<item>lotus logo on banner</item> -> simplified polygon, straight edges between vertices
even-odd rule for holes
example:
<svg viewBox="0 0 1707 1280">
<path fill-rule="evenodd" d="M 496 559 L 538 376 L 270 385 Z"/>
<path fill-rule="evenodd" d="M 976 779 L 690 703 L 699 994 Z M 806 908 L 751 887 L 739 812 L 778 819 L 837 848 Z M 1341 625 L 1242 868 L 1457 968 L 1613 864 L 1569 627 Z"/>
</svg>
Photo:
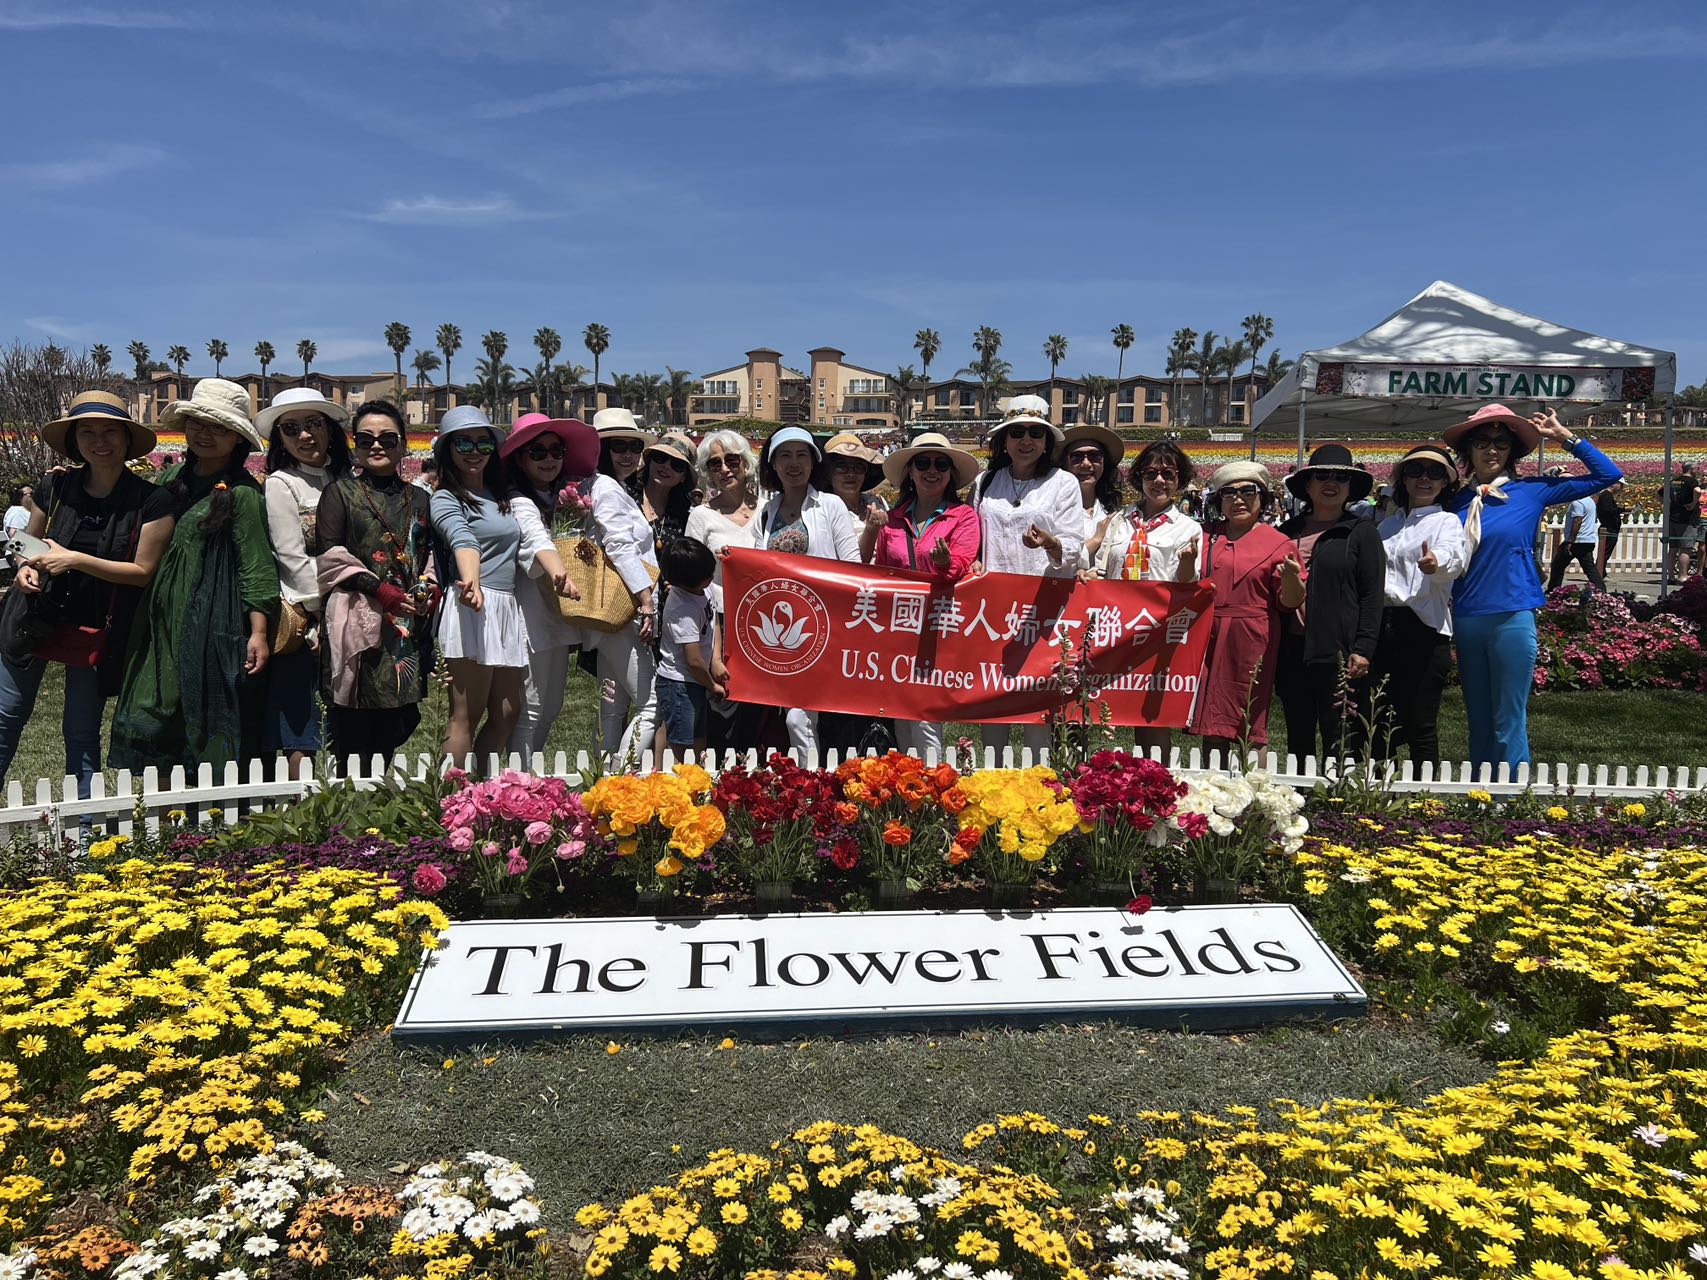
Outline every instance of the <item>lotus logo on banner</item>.
<svg viewBox="0 0 1707 1280">
<path fill-rule="evenodd" d="M 805 584 L 787 579 L 769 578 L 748 591 L 738 603 L 731 627 L 732 638 L 748 661 L 767 674 L 782 676 L 798 674 L 810 668 L 824 655 L 830 640 L 830 615 L 819 594 Z"/>
<path fill-rule="evenodd" d="M 769 647 L 792 652 L 804 644 L 809 637 L 807 630 L 808 620 L 804 615 L 798 619 L 793 618 L 793 608 L 786 600 L 776 604 L 770 617 L 759 613 L 756 629 L 762 643 Z"/>
</svg>

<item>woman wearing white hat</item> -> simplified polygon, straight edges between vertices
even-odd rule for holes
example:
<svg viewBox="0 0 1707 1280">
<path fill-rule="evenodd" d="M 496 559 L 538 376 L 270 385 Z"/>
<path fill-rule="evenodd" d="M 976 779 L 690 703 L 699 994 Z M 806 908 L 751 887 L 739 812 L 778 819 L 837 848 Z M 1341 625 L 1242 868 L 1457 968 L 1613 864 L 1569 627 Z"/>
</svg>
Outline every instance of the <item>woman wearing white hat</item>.
<svg viewBox="0 0 1707 1280">
<path fill-rule="evenodd" d="M 1062 450 L 1065 468 L 1078 479 L 1084 514 L 1084 547 L 1082 559 L 1086 564 L 1093 562 L 1103 541 L 1110 518 L 1121 506 L 1122 498 L 1119 466 L 1124 457 L 1125 443 L 1111 430 L 1098 424 L 1079 424 L 1063 432 Z"/>
<path fill-rule="evenodd" d="M 980 469 L 975 456 L 955 446 L 940 432 L 926 432 L 883 462 L 883 473 L 900 494 L 876 540 L 872 562 L 877 566 L 903 568 L 927 573 L 948 584 L 965 578 L 977 559 L 982 534 L 977 511 L 963 500 L 960 493 L 973 483 Z M 942 722 L 895 721 L 896 736 L 902 749 L 924 758 L 943 754 Z"/>
<path fill-rule="evenodd" d="M 283 390 L 254 420 L 259 434 L 267 442 L 265 496 L 269 529 L 280 576 L 281 622 L 268 680 L 268 699 L 262 746 L 268 753 L 287 752 L 293 775 L 322 745 L 317 627 L 322 606 L 314 556 L 314 528 L 321 496 L 332 481 L 350 470 L 351 459 L 344 431 L 349 411 L 310 388 Z"/>
<path fill-rule="evenodd" d="M 45 550 L 22 562 L 0 619 L 0 781 L 15 756 L 24 725 L 32 714 L 48 661 L 64 665 L 65 691 L 62 719 L 66 775 L 78 777 L 80 797 L 87 798 L 93 773 L 101 768 L 101 740 L 107 700 L 119 691 L 132 624 L 144 587 L 150 582 L 171 537 L 177 508 L 170 494 L 129 471 L 127 459 L 147 456 L 157 442 L 153 431 L 132 419 L 122 400 L 106 391 L 78 394 L 66 415 L 42 428 L 43 443 L 75 466 L 53 470 L 33 487 L 24 533 L 44 541 Z M 100 648 L 88 652 L 64 646 L 64 638 L 97 634 Z"/>
<path fill-rule="evenodd" d="M 973 502 L 979 512 L 982 530 L 981 569 L 1033 577 L 1075 577 L 1084 545 L 1085 517 L 1078 478 L 1056 464 L 1063 433 L 1048 421 L 1049 404 L 1037 395 L 1021 395 L 1010 400 L 1003 421 L 991 435 L 991 454 L 985 473 L 973 487 Z M 1047 724 L 1040 723 L 1023 728 L 1024 745 L 1037 751 L 1047 747 L 1051 736 Z M 1007 745 L 1010 725 L 987 725 L 982 732 L 986 747 Z"/>
<path fill-rule="evenodd" d="M 226 763 L 258 755 L 266 693 L 260 677 L 270 661 L 270 630 L 279 605 L 279 583 L 261 489 L 244 467 L 245 459 L 263 443 L 249 417 L 248 392 L 226 379 L 209 378 L 198 381 L 189 400 L 174 401 L 161 413 L 161 426 L 183 428 L 189 459 L 166 470 L 159 483 L 175 496 L 180 511 L 173 535 L 142 604 L 131 638 L 123 690 L 114 717 L 109 762 L 115 768 Z"/>
<path fill-rule="evenodd" d="M 759 513 L 756 546 L 768 550 L 858 563 L 860 559 L 858 530 L 850 511 L 840 499 L 820 492 L 812 483 L 815 471 L 824 458 L 812 434 L 798 426 L 785 426 L 774 431 L 766 442 L 760 465 L 761 486 L 774 494 Z M 790 707 L 785 715 L 790 744 L 807 758 L 818 750 L 817 713 Z"/>
<path fill-rule="evenodd" d="M 459 765 L 471 751 L 481 759 L 506 750 L 522 707 L 524 673 L 530 661 L 524 614 L 515 596 L 522 529 L 510 509 L 511 491 L 496 451 L 505 434 L 473 406 L 456 406 L 443 417 L 433 451 L 439 462 L 440 483 L 430 502 L 431 519 L 440 543 L 449 549 L 452 564 L 436 635 L 450 675 L 450 711 L 444 749 Z"/>
</svg>

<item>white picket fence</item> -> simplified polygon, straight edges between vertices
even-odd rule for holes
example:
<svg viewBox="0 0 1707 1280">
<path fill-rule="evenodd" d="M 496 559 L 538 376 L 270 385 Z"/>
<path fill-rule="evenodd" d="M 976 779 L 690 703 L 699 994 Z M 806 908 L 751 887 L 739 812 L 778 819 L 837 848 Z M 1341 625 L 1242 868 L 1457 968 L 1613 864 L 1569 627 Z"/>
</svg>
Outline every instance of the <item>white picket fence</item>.
<svg viewBox="0 0 1707 1280">
<path fill-rule="evenodd" d="M 1664 552 L 1663 519 L 1656 517 L 1634 517 L 1623 520 L 1618 542 L 1608 560 L 1606 570 L 1608 574 L 1658 573 L 1662 566 Z M 1561 507 L 1543 527 L 1540 564 L 1544 576 L 1548 570 L 1552 556 L 1562 540 L 1565 522 Z M 1574 560 L 1567 569 L 1567 579 L 1583 577 Z"/>
<path fill-rule="evenodd" d="M 112 834 L 157 833 L 180 809 L 188 822 L 206 821 L 217 808 L 227 823 L 248 813 L 285 807 L 332 785 L 365 789 L 426 779 L 449 765 L 423 755 L 413 758 L 349 760 L 340 780 L 316 778 L 309 766 L 292 776 L 284 759 L 227 765 L 216 780 L 212 766 L 201 765 L 191 778 L 181 766 L 163 776 L 151 767 L 138 777 L 121 770 L 112 783 L 96 774 L 89 799 L 78 799 L 76 778 L 37 781 L 28 800 L 21 782 L 9 782 L 0 815 L 0 840 L 34 827 L 53 843 L 86 823 Z M 1459 796 L 1481 789 L 1493 796 L 1537 795 L 1605 799 L 1638 799 L 1662 792 L 1707 792 L 1707 765 L 1670 767 L 1555 763 L 1517 769 L 1446 762 L 1416 769 L 1409 760 L 1395 766 L 1368 766 L 1370 781 L 1396 792 Z M 489 757 L 482 772 L 489 776 L 506 767 L 563 779 L 573 786 L 583 786 L 601 771 L 585 751 L 572 759 L 559 751 L 553 755 Z M 1340 780 L 1337 762 L 1253 752 L 1244 767 L 1265 769 L 1280 782 L 1305 790 Z M 1234 762 L 1195 747 L 1171 752 L 1169 767 L 1186 775 L 1238 771 Z M 975 752 L 978 767 L 1025 767 L 1048 762 L 1048 753 L 1008 747 Z M 755 768 L 760 754 L 731 752 L 700 761 L 713 770 L 739 762 Z M 832 751 L 821 761 L 789 753 L 797 762 L 834 768 L 842 759 Z M 639 763 L 642 772 L 650 771 L 656 762 L 648 751 Z M 665 753 L 664 767 L 675 764 L 675 755 Z"/>
</svg>

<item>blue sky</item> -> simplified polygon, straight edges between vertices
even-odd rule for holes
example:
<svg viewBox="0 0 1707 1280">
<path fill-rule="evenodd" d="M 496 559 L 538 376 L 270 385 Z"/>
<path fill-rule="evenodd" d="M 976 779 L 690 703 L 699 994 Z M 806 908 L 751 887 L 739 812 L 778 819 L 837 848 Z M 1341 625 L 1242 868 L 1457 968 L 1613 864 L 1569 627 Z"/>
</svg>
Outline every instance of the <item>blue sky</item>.
<svg viewBox="0 0 1707 1280">
<path fill-rule="evenodd" d="M 13 128 L 0 160 L 0 232 L 7 247 L 0 336 L 71 341 L 190 346 L 193 372 L 211 372 L 206 340 L 224 337 L 245 370 L 256 339 L 271 340 L 288 368 L 297 339 L 314 338 L 328 372 L 388 369 L 382 326 L 402 319 L 424 347 L 441 321 L 462 326 L 461 380 L 489 327 L 510 333 L 513 363 L 532 364 L 531 333 L 550 324 L 586 365 L 578 334 L 592 320 L 613 332 L 605 370 L 719 369 L 768 344 L 797 364 L 820 343 L 886 372 L 914 359 L 912 334 L 926 325 L 943 333 L 940 374 L 968 361 L 973 328 L 994 324 L 1018 376 L 1045 376 L 1044 337 L 1068 335 L 1067 374 L 1114 371 L 1110 326 L 1129 322 L 1139 337 L 1126 368 L 1160 372 L 1167 336 L 1180 325 L 1226 333 L 1252 310 L 1272 315 L 1283 354 L 1354 337 L 1438 277 L 1562 323 L 1680 352 L 1680 384 L 1707 378 L 1704 129 L 1698 79 L 1707 49 L 1707 5 L 1680 3 L 1196 3 L 748 3 L 735 0 L 423 0 L 249 4 L 243 0 L 0 0 L 0 106 Z"/>
</svg>

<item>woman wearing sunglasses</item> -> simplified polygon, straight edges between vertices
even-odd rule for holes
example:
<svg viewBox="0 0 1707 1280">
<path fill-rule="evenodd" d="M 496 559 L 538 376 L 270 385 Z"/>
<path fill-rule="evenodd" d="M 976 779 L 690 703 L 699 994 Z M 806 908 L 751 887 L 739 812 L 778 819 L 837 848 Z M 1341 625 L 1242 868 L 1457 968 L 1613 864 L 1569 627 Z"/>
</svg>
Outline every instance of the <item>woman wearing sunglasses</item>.
<svg viewBox="0 0 1707 1280">
<path fill-rule="evenodd" d="M 346 472 L 331 479 L 320 498 L 314 529 L 317 577 L 323 612 L 320 646 L 320 682 L 326 709 L 326 732 L 336 765 L 351 756 L 391 758 L 419 727 L 425 675 L 432 660 L 431 627 L 438 598 L 428 492 L 403 478 L 402 466 L 407 450 L 407 430 L 401 412 L 390 401 L 376 400 L 358 406 L 353 421 L 354 460 L 360 474 Z"/>
<path fill-rule="evenodd" d="M 584 644 L 582 630 L 564 620 L 557 601 L 560 596 L 576 597 L 550 531 L 564 488 L 596 472 L 601 444 L 594 429 L 576 419 L 553 419 L 542 413 L 529 413 L 518 420 L 499 450 L 515 500 L 511 506 L 522 532 L 519 559 L 520 578 L 517 592 L 527 629 L 529 662 L 524 678 L 522 704 L 509 749 L 526 754 L 544 751 L 551 727 L 561 712 L 566 689 L 571 650 Z"/>
<path fill-rule="evenodd" d="M 991 454 L 984 473 L 973 486 L 972 503 L 979 512 L 982 534 L 979 570 L 1034 577 L 1075 577 L 1084 545 L 1085 517 L 1078 478 L 1056 464 L 1063 433 L 1049 422 L 1047 401 L 1033 394 L 1010 399 L 1003 421 L 990 435 Z M 1023 727 L 1023 744 L 1037 752 L 1049 746 L 1050 728 L 1042 722 Z M 987 725 L 982 734 L 986 746 L 1007 746 L 1011 725 Z"/>
<path fill-rule="evenodd" d="M 267 753 L 287 752 L 293 775 L 323 744 L 320 718 L 318 636 L 321 605 L 314 555 L 316 517 L 322 494 L 333 480 L 351 470 L 351 455 L 343 432 L 350 412 L 308 387 L 283 390 L 254 421 L 267 447 L 264 491 L 269 531 L 280 580 L 281 618 L 268 680 L 268 699 L 261 744 Z"/>
<path fill-rule="evenodd" d="M 776 429 L 766 441 L 760 465 L 760 485 L 772 495 L 758 517 L 757 546 L 765 550 L 860 563 L 859 530 L 845 503 L 814 488 L 813 479 L 824 457 L 810 432 L 796 425 Z M 790 707 L 784 714 L 790 745 L 801 752 L 803 761 L 819 749 L 818 713 Z"/>
<path fill-rule="evenodd" d="M 1294 542 L 1260 519 L 1276 488 L 1267 470 L 1256 462 L 1242 461 L 1225 464 L 1213 475 L 1205 504 L 1213 522 L 1202 575 L 1215 588 L 1215 608 L 1204 673 L 1190 730 L 1204 737 L 1204 749 L 1230 755 L 1238 746 L 1266 746 L 1268 714 L 1285 615 L 1302 604 L 1306 595 Z"/>
<path fill-rule="evenodd" d="M 643 451 L 656 437 L 640 427 L 632 412 L 625 408 L 610 408 L 597 411 L 592 424 L 599 435 L 601 446 L 599 471 L 624 486 L 637 503 L 640 499 L 644 478 Z"/>
<path fill-rule="evenodd" d="M 1276 686 L 1286 713 L 1288 752 L 1300 759 L 1341 760 L 1361 748 L 1362 724 L 1369 719 L 1370 675 L 1381 631 L 1386 561 L 1376 525 L 1349 510 L 1373 491 L 1373 476 L 1355 463 L 1349 448 L 1329 443 L 1314 450 L 1307 465 L 1287 476 L 1286 488 L 1301 505 L 1300 512 L 1279 526 L 1279 532 L 1296 543 L 1296 557 L 1306 581 L 1306 602 L 1287 623 L 1279 654 Z"/>
<path fill-rule="evenodd" d="M 449 588 L 439 615 L 437 640 L 450 674 L 450 712 L 444 749 L 459 765 L 470 752 L 477 753 L 482 767 L 488 755 L 507 751 L 521 708 L 523 681 L 529 660 L 526 624 L 516 595 L 521 529 L 513 510 L 510 484 L 495 453 L 505 434 L 474 406 L 456 406 L 443 417 L 433 449 L 440 471 L 439 487 L 429 503 L 434 530 L 450 558 Z"/>
<path fill-rule="evenodd" d="M 946 584 L 966 578 L 978 556 L 982 528 L 976 511 L 959 496 L 978 477 L 979 463 L 973 455 L 956 447 L 941 433 L 930 432 L 919 435 L 910 446 L 894 453 L 883 463 L 883 473 L 900 494 L 877 538 L 873 558 L 874 565 L 921 571 Z M 899 747 L 924 759 L 932 754 L 942 759 L 942 723 L 898 721 L 894 725 Z"/>
<path fill-rule="evenodd" d="M 1125 443 L 1111 430 L 1098 424 L 1081 424 L 1066 429 L 1063 436 L 1064 467 L 1078 480 L 1084 519 L 1083 529 L 1084 545 L 1080 564 L 1086 569 L 1094 562 L 1108 529 L 1110 518 L 1122 505 L 1120 466 L 1125 454 Z"/>
<path fill-rule="evenodd" d="M 754 516 L 758 499 L 757 456 L 751 444 L 736 431 L 725 429 L 706 434 L 695 453 L 706 501 L 690 510 L 686 525 L 686 534 L 706 544 L 719 559 L 714 581 L 721 586 L 722 552 L 729 547 L 752 548 L 756 531 Z"/>
<path fill-rule="evenodd" d="M 1175 505 L 1181 489 L 1192 482 L 1195 472 L 1191 462 L 1176 442 L 1165 440 L 1152 442 L 1143 449 L 1128 470 L 1128 483 L 1139 494 L 1136 502 L 1114 511 L 1104 526 L 1091 577 L 1133 581 L 1190 582 L 1197 577 L 1202 526 Z M 1164 759 L 1171 748 L 1171 729 L 1139 726 L 1135 731 L 1135 745 L 1145 751 L 1159 751 Z"/>
<path fill-rule="evenodd" d="M 1452 586 L 1469 564 L 1461 522 L 1444 507 L 1461 486 L 1450 454 L 1443 444 L 1424 443 L 1409 450 L 1393 470 L 1392 497 L 1399 511 L 1382 522 L 1379 529 L 1385 553 L 1385 605 L 1372 678 L 1376 690 L 1377 755 L 1386 760 L 1401 741 L 1408 746 L 1413 765 L 1439 761 L 1437 714 L 1451 665 Z"/>
</svg>

